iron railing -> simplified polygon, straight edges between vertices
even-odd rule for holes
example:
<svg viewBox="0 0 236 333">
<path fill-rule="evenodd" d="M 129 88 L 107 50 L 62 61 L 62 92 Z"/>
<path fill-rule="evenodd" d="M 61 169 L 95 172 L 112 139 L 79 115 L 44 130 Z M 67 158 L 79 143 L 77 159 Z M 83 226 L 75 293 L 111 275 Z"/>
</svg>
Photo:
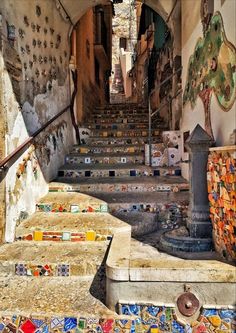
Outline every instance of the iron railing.
<svg viewBox="0 0 236 333">
<path fill-rule="evenodd" d="M 74 90 L 72 94 L 71 101 L 72 102 L 68 105 L 56 115 L 51 119 L 48 121 L 40 128 L 36 131 L 27 139 L 19 146 L 12 152 L 8 155 L 1 161 L 0 162 L 0 170 L 5 169 L 8 163 L 12 160 L 19 155 L 20 151 L 21 152 L 34 141 L 34 139 L 52 123 L 62 115 L 69 110 L 70 110 L 72 123 L 74 127 L 76 135 L 77 142 L 80 143 L 80 140 L 78 127 L 75 121 L 74 110 L 73 111 L 74 102 L 77 91 L 77 73 L 76 71 L 72 72 L 72 77 L 74 84 Z"/>
</svg>

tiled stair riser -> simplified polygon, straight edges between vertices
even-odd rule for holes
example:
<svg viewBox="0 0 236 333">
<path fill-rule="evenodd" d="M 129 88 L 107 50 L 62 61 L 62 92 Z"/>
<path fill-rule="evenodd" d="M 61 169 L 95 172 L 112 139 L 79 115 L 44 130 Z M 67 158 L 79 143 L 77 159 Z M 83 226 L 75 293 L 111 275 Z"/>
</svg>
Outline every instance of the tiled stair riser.
<svg viewBox="0 0 236 333">
<path fill-rule="evenodd" d="M 130 138 L 137 137 L 147 137 L 148 135 L 148 130 L 138 130 L 134 129 L 136 130 L 113 130 L 109 131 L 97 130 L 92 130 L 91 137 L 92 138 L 94 137 L 99 138 L 103 137 L 104 138 L 108 137 L 119 138 L 126 137 Z M 154 130 L 152 130 L 152 136 L 156 136 L 160 135 L 160 131 Z"/>
<path fill-rule="evenodd" d="M 116 130 L 138 130 L 136 129 L 148 130 L 148 123 L 119 123 L 113 124 L 115 123 L 108 124 L 104 123 L 100 124 L 96 124 L 92 123 L 87 125 L 88 128 L 94 130 L 109 130 L 107 131 Z"/>
<path fill-rule="evenodd" d="M 65 160 L 66 163 L 71 164 L 75 163 L 78 164 L 84 164 L 88 165 L 91 164 L 113 164 L 122 163 L 126 164 L 127 163 L 140 164 L 144 164 L 144 155 L 142 156 L 137 156 L 139 155 L 133 156 L 129 156 L 119 157 L 121 156 L 115 157 L 109 157 L 109 155 L 106 157 L 99 157 L 99 155 L 97 156 L 90 157 L 72 156 L 67 156 Z"/>
<path fill-rule="evenodd" d="M 165 185 L 158 185 L 142 184 L 138 185 L 132 184 L 121 184 L 118 183 L 114 184 L 90 184 L 92 185 L 86 184 L 82 184 L 80 185 L 76 184 L 60 186 L 57 187 L 52 185 L 49 189 L 50 192 L 70 192 L 74 191 L 86 193 L 95 192 L 107 192 L 105 193 L 114 192 L 157 192 L 155 191 L 162 192 L 167 192 L 188 191 L 189 188 L 187 184 Z"/>
<path fill-rule="evenodd" d="M 21 241 L 21 240 L 36 241 L 43 241 L 64 242 L 71 242 L 92 241 L 110 241 L 112 238 L 112 232 L 108 232 L 110 233 L 108 235 L 106 230 L 103 231 L 101 230 L 98 231 L 90 230 L 86 232 L 82 231 L 81 232 L 57 231 L 46 231 L 42 230 L 44 231 L 35 231 L 28 233 L 24 235 L 16 236 L 16 240 Z"/>
<path fill-rule="evenodd" d="M 127 137 L 129 138 L 116 137 L 110 138 L 112 137 L 94 137 L 90 138 L 90 141 L 91 145 L 95 145 L 101 147 L 99 146 L 106 145 L 124 145 L 124 146 L 128 144 L 128 145 L 133 144 L 144 144 L 148 143 L 148 137 L 140 137 L 136 136 L 138 137 Z M 160 135 L 153 138 L 153 143 L 157 143 L 161 142 L 161 135 Z"/>
<path fill-rule="evenodd" d="M 109 210 L 111 213 L 126 212 L 134 213 L 137 212 L 148 212 L 157 214 L 160 225 L 164 227 L 169 224 L 170 225 L 175 223 L 179 219 L 183 220 L 183 221 L 187 219 L 188 202 L 183 202 L 181 203 L 172 203 L 166 204 L 152 203 L 138 204 L 140 203 L 134 204 L 127 204 L 123 203 L 117 204 L 109 204 Z"/>
<path fill-rule="evenodd" d="M 191 318 L 184 320 L 179 319 L 174 308 L 171 308 L 163 306 L 156 306 L 143 304 L 139 305 L 134 304 L 130 305 L 124 304 L 120 304 L 120 314 L 133 315 L 139 316 L 136 322 L 140 324 L 141 331 L 137 330 L 138 326 L 135 327 L 134 332 L 144 332 L 157 333 L 161 332 L 184 333 L 218 332 L 225 333 L 233 332 L 235 328 L 235 323 L 234 319 L 236 314 L 234 310 L 224 309 L 217 310 L 215 309 L 201 309 L 199 316 L 196 320 L 191 320 Z"/>
<path fill-rule="evenodd" d="M 100 213 L 108 212 L 108 206 L 106 203 L 102 204 L 98 204 L 94 203 L 95 204 L 90 204 L 89 206 L 81 204 L 76 204 L 76 203 L 72 205 L 67 203 L 60 204 L 58 203 L 48 204 L 50 203 L 41 203 L 36 205 L 36 211 L 38 211 L 47 213 L 61 213 L 65 212 L 76 213 L 93 213 L 95 212 Z"/>
<path fill-rule="evenodd" d="M 146 332 L 151 333 L 157 333 L 162 332 L 171 333 L 192 333 L 211 332 L 230 333 L 235 330 L 235 326 L 233 318 L 235 314 L 234 310 L 222 309 L 218 310 L 212 309 L 203 309 L 197 320 L 193 321 L 189 318 L 188 323 L 179 322 L 174 309 L 169 307 L 145 305 L 141 306 L 133 305 L 122 305 L 122 312 L 129 313 L 138 312 L 138 315 L 134 315 L 134 319 L 131 319 L 125 315 L 121 315 L 119 319 L 109 318 L 100 318 L 80 316 L 76 317 L 62 317 L 54 316 L 50 317 L 30 315 L 30 316 L 4 314 L 0 314 L 0 333 L 8 332 L 17 333 L 56 333 L 89 333 L 93 333 L 97 332 L 102 333 L 142 333 Z"/>
<path fill-rule="evenodd" d="M 104 145 L 100 147 L 84 147 L 86 146 L 73 147 L 71 153 L 92 154 L 98 154 L 98 157 L 100 153 L 139 153 L 144 152 L 144 148 L 142 145 L 132 146 L 113 146 L 111 145 L 105 146 Z"/>
<path fill-rule="evenodd" d="M 94 115 L 85 123 L 88 124 L 108 124 L 112 125 L 113 123 L 120 124 L 125 124 L 144 123 L 148 124 L 148 120 L 146 115 L 136 115 L 135 117 L 133 116 L 126 116 L 125 118 L 121 117 L 117 117 L 116 115 Z"/>
<path fill-rule="evenodd" d="M 68 277 L 71 275 L 70 272 L 70 265 L 66 264 L 35 264 L 23 263 L 19 263 L 15 265 L 15 274 L 19 276 L 27 276 L 42 277 L 46 276 L 50 277 L 53 276 Z"/>
<path fill-rule="evenodd" d="M 83 170 L 79 171 L 75 170 L 59 170 L 58 174 L 58 178 L 62 177 L 69 178 L 80 178 L 87 177 L 94 178 L 99 177 L 97 178 L 104 177 L 115 177 L 113 178 L 122 177 L 131 177 L 154 176 L 164 176 L 168 175 L 169 176 L 174 175 L 172 176 L 180 175 L 181 171 L 180 169 L 157 169 L 153 170 L 148 167 L 145 168 L 145 167 L 141 170 L 136 167 L 135 169 L 123 169 L 109 170 L 100 170 L 99 168 L 94 170 Z M 171 190 L 171 188 L 167 189 L 163 188 L 163 190 Z"/>
</svg>

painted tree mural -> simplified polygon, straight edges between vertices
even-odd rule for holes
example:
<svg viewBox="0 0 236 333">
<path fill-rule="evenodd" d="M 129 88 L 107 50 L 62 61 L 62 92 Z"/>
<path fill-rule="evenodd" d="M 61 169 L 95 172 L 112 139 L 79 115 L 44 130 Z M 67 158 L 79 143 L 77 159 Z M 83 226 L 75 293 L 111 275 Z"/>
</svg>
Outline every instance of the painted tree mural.
<svg viewBox="0 0 236 333">
<path fill-rule="evenodd" d="M 210 108 L 211 96 L 214 93 L 220 106 L 223 111 L 229 111 L 232 107 L 236 97 L 236 51 L 235 46 L 228 41 L 225 34 L 222 17 L 220 13 L 216 11 L 211 20 L 209 26 L 204 38 L 200 38 L 197 42 L 193 55 L 190 56 L 186 84 L 183 97 L 184 106 L 189 101 L 193 110 L 199 95 L 203 103 L 205 114 L 205 130 L 213 137 L 211 122 Z"/>
</svg>

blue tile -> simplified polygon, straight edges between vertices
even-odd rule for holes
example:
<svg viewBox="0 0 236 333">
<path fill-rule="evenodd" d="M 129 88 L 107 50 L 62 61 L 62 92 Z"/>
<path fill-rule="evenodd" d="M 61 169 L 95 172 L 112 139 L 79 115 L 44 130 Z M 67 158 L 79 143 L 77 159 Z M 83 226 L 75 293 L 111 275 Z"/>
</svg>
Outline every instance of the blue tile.
<svg viewBox="0 0 236 333">
<path fill-rule="evenodd" d="M 177 176 L 181 176 L 181 171 L 182 170 L 178 169 L 176 170 L 175 171 L 175 175 Z"/>
<path fill-rule="evenodd" d="M 130 170 L 130 176 L 136 176 L 136 170 Z"/>
<path fill-rule="evenodd" d="M 153 173 L 154 176 L 160 176 L 160 170 L 154 170 Z"/>
<path fill-rule="evenodd" d="M 64 324 L 64 332 L 66 332 L 77 327 L 77 318 L 71 317 L 67 318 L 66 316 Z"/>
</svg>

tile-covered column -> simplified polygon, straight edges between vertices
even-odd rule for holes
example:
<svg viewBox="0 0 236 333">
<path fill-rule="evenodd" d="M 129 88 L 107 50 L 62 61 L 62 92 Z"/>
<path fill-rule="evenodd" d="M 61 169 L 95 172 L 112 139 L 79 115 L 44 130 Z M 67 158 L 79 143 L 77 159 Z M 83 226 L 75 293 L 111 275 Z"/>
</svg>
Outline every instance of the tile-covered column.
<svg viewBox="0 0 236 333">
<path fill-rule="evenodd" d="M 236 217 L 236 176 L 235 172 L 236 164 L 236 145 L 232 146 L 229 146 L 213 148 L 210 149 L 210 153 L 208 159 L 208 170 L 207 174 L 208 188 L 208 196 L 210 204 L 210 216 L 213 228 L 213 239 L 216 251 L 221 254 L 221 256 L 229 260 L 236 260 L 236 223 L 235 225 Z"/>
<path fill-rule="evenodd" d="M 209 206 L 207 190 L 207 164 L 209 148 L 213 144 L 213 139 L 204 131 L 202 127 L 198 124 L 195 128 L 190 136 L 186 142 L 186 146 L 189 152 L 190 156 L 190 197 L 189 216 L 187 225 L 190 233 L 190 237 L 195 238 L 212 238 L 212 227 L 209 215 Z"/>
</svg>

